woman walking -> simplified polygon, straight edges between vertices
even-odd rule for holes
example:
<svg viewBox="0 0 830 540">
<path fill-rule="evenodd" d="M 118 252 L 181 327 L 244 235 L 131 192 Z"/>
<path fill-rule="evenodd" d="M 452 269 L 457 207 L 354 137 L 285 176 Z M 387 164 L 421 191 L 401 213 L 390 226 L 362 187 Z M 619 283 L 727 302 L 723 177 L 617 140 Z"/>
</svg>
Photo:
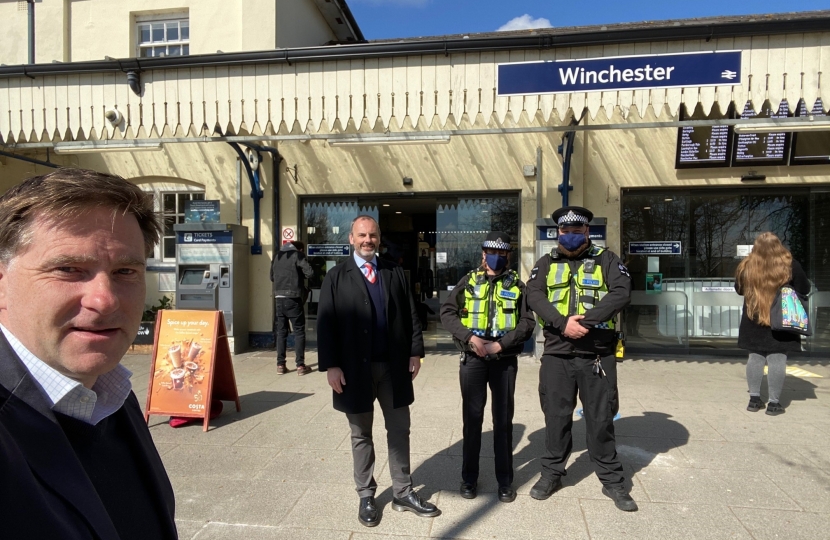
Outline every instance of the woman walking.
<svg viewBox="0 0 830 540">
<path fill-rule="evenodd" d="M 765 363 L 768 367 L 768 400 L 766 415 L 777 415 L 785 412 L 779 401 L 785 378 L 787 354 L 792 351 L 801 351 L 800 335 L 792 333 L 772 330 L 770 326 L 770 309 L 781 287 L 787 284 L 800 294 L 807 295 L 810 291 L 810 284 L 804 270 L 775 234 L 765 231 L 756 238 L 751 254 L 739 264 L 736 272 L 735 291 L 744 297 L 743 311 L 739 329 L 738 347 L 749 351 L 746 371 L 750 400 L 746 410 L 756 412 L 765 407 L 760 395 Z"/>
</svg>

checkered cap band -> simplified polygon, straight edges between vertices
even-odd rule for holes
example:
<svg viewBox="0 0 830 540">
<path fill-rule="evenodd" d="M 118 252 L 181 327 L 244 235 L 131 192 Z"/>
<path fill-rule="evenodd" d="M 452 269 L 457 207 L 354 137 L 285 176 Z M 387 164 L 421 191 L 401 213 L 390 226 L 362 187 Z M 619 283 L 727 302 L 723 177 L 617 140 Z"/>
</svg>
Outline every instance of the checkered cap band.
<svg viewBox="0 0 830 540">
<path fill-rule="evenodd" d="M 512 249 L 510 244 L 503 242 L 500 238 L 494 241 L 490 240 L 483 241 L 482 248 L 489 249 L 493 249 L 509 251 Z"/>
<path fill-rule="evenodd" d="M 586 216 L 575 213 L 573 211 L 569 211 L 568 213 L 562 216 L 558 220 L 557 225 L 562 226 L 560 225 L 575 223 L 588 224 L 589 220 Z"/>
</svg>

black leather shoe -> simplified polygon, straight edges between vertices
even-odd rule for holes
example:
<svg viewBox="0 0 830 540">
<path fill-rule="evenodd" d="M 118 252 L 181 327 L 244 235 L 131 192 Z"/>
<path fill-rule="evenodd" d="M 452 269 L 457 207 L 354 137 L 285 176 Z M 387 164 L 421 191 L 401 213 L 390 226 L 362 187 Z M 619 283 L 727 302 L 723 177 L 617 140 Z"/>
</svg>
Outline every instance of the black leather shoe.
<svg viewBox="0 0 830 540">
<path fill-rule="evenodd" d="M 472 483 L 462 482 L 460 486 L 460 493 L 463 498 L 468 499 L 472 499 L 476 498 L 477 494 L 477 483 Z"/>
<path fill-rule="evenodd" d="M 433 504 L 423 500 L 413 491 L 406 496 L 400 499 L 393 496 L 392 508 L 398 512 L 409 511 L 414 513 L 420 517 L 434 517 L 440 515 L 441 511 Z"/>
<path fill-rule="evenodd" d="M 613 500 L 617 508 L 623 511 L 630 512 L 637 511 L 638 507 L 636 503 L 626 491 L 622 485 L 616 485 L 612 486 L 603 486 L 602 493 Z"/>
<path fill-rule="evenodd" d="M 562 488 L 561 477 L 556 477 L 553 479 L 546 479 L 545 477 L 541 477 L 531 489 L 530 494 L 531 497 L 538 500 L 544 500 L 549 498 L 556 491 Z"/>
<path fill-rule="evenodd" d="M 501 502 L 509 503 L 515 500 L 517 495 L 516 491 L 510 486 L 500 486 L 498 490 L 498 497 Z"/>
<path fill-rule="evenodd" d="M 376 506 L 374 497 L 364 497 L 360 498 L 358 518 L 361 524 L 367 527 L 374 527 L 379 524 L 380 518 L 378 510 Z"/>
</svg>

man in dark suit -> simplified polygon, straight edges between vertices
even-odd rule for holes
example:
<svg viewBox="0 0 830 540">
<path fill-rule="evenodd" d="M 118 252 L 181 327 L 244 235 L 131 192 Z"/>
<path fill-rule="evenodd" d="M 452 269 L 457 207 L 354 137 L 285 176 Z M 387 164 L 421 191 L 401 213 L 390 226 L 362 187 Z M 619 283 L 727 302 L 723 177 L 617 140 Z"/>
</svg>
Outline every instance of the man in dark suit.
<svg viewBox="0 0 830 540">
<path fill-rule="evenodd" d="M 358 516 L 360 523 L 368 527 L 376 526 L 380 519 L 374 498 L 377 485 L 373 475 L 375 456 L 372 435 L 374 400 L 378 400 L 384 416 L 387 433 L 390 472 L 393 482 L 393 510 L 410 511 L 421 517 L 432 517 L 441 514 L 436 506 L 423 500 L 412 490 L 409 449 L 410 414 L 409 406 L 414 400 L 413 380 L 417 376 L 424 351 L 422 334 L 408 282 L 401 267 L 376 257 L 381 235 L 378 224 L 371 216 L 361 215 L 353 220 L 349 238 L 355 253 L 327 273 L 322 285 L 318 310 L 318 370 L 327 372 L 328 383 L 333 388 L 333 408 L 345 413 L 350 425 L 356 487 L 360 499 Z"/>
<path fill-rule="evenodd" d="M 160 230 L 151 197 L 121 178 L 89 171 L 63 169 L 21 183 L 0 196 L 0 480 L 0 535 L 5 539 L 43 538 L 120 540 L 177 539 L 172 488 L 130 385 L 130 372 L 118 363 L 136 336 L 144 306 L 146 258 L 158 241 Z"/>
</svg>

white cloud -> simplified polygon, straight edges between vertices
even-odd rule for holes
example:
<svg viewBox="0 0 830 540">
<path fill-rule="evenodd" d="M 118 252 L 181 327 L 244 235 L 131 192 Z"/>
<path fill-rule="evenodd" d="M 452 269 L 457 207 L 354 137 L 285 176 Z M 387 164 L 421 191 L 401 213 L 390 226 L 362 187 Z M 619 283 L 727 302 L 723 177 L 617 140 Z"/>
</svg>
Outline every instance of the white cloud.
<svg viewBox="0 0 830 540">
<path fill-rule="evenodd" d="M 552 28 L 551 22 L 545 18 L 540 18 L 534 19 L 530 14 L 525 14 L 509 21 L 504 25 L 497 29 L 497 31 L 503 31 L 520 30 L 542 28 Z"/>
</svg>

